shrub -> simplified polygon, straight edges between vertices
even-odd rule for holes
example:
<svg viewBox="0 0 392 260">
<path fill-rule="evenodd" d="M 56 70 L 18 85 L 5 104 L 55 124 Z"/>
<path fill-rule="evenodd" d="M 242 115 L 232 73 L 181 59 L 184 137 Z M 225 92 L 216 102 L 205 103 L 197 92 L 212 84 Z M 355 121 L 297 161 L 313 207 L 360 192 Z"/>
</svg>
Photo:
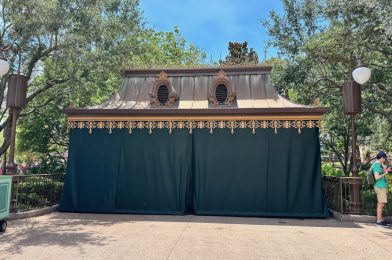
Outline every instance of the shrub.
<svg viewBox="0 0 392 260">
<path fill-rule="evenodd" d="M 35 177 L 34 179 L 30 179 L 23 181 L 18 184 L 18 204 L 22 204 L 27 207 L 36 207 L 50 205 L 58 203 L 60 199 L 62 193 L 63 187 L 63 182 L 55 180 L 45 177 Z"/>
<path fill-rule="evenodd" d="M 322 163 L 322 168 L 321 168 L 323 177 L 324 176 L 344 176 L 344 172 L 343 171 L 332 166 L 331 164 L 327 163 Z"/>
<path fill-rule="evenodd" d="M 362 208 L 363 214 L 372 215 L 376 215 L 376 212 L 377 198 L 374 190 L 362 190 L 361 194 L 362 200 Z M 387 203 L 384 208 L 383 213 L 384 216 L 392 216 L 392 207 L 391 203 Z M 387 195 L 388 197 L 388 201 L 392 201 L 392 193 L 390 189 Z"/>
</svg>

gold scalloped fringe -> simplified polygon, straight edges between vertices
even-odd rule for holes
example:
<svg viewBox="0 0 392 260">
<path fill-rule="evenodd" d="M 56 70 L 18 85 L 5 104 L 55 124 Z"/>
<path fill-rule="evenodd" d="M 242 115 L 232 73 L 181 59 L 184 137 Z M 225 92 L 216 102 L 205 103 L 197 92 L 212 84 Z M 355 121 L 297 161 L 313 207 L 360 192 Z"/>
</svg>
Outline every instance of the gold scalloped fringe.
<svg viewBox="0 0 392 260">
<path fill-rule="evenodd" d="M 68 131 L 71 129 L 88 129 L 89 133 L 92 134 L 94 129 L 108 129 L 110 135 L 114 129 L 128 129 L 130 135 L 134 129 L 147 129 L 151 135 L 154 129 L 167 129 L 171 134 L 174 129 L 188 129 L 191 135 L 193 129 L 208 129 L 212 135 L 214 129 L 230 129 L 231 133 L 234 134 L 235 129 L 250 129 L 254 135 L 257 129 L 265 129 L 269 128 L 274 129 L 274 133 L 278 133 L 278 129 L 285 128 L 283 129 L 293 128 L 297 129 L 299 134 L 301 133 L 301 129 L 306 128 L 322 128 L 322 120 L 239 120 L 214 120 L 192 121 L 194 120 L 186 121 L 151 121 L 153 120 L 145 121 L 117 121 L 113 120 L 109 121 L 96 121 L 88 120 L 84 121 L 78 120 L 68 120 Z"/>
</svg>

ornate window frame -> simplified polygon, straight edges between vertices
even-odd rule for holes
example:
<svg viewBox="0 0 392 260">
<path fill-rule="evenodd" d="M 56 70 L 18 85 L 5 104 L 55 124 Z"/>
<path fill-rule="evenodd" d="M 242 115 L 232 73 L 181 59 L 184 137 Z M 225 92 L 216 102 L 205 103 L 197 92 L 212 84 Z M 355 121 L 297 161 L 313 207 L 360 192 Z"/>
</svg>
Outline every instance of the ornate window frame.
<svg viewBox="0 0 392 260">
<path fill-rule="evenodd" d="M 235 106 L 236 104 L 236 94 L 233 90 L 230 79 L 226 76 L 224 71 L 220 70 L 217 75 L 213 79 L 213 81 L 207 98 L 208 98 L 209 103 L 212 107 L 225 106 Z M 218 86 L 223 85 L 226 87 L 227 91 L 227 97 L 224 103 L 223 104 L 218 101 L 216 97 L 216 90 Z"/>
<path fill-rule="evenodd" d="M 175 90 L 172 85 L 167 75 L 164 71 L 162 71 L 155 80 L 154 83 L 152 90 L 152 93 L 149 94 L 150 98 L 150 107 L 174 107 L 179 104 L 178 103 L 179 97 L 175 92 Z M 163 105 L 158 99 L 158 95 L 157 95 L 159 87 L 163 85 L 167 87 L 169 91 L 169 95 L 167 100 Z"/>
</svg>

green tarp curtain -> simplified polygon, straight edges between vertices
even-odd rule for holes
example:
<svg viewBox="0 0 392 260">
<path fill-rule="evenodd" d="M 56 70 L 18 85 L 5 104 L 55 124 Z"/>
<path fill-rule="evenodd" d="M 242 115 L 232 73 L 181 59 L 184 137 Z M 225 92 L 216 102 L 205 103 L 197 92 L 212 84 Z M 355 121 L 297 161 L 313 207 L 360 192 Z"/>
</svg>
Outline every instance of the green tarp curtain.
<svg viewBox="0 0 392 260">
<path fill-rule="evenodd" d="M 276 135 L 273 129 L 258 129 L 254 135 L 247 129 L 236 129 L 233 135 L 228 129 L 215 129 L 212 135 L 208 129 L 194 129 L 191 135 L 188 130 L 174 130 L 172 134 L 165 130 L 154 130 L 151 134 L 146 130 L 135 130 L 130 135 L 126 129 L 114 129 L 111 135 L 107 130 L 94 130 L 91 135 L 84 129 L 73 129 L 70 133 L 69 157 L 64 191 L 59 211 L 74 212 L 126 213 L 155 214 L 182 214 L 186 213 L 210 215 L 263 216 L 307 217 L 327 217 L 327 211 L 322 189 L 320 166 L 320 151 L 317 128 L 309 129 L 305 128 L 300 135 L 296 129 L 279 129 Z"/>
</svg>

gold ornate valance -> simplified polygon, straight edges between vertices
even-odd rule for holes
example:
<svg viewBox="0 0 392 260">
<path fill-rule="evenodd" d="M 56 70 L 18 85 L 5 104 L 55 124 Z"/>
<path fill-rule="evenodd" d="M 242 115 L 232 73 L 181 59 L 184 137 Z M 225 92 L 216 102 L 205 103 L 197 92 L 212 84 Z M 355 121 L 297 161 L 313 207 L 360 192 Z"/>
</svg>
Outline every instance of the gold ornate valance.
<svg viewBox="0 0 392 260">
<path fill-rule="evenodd" d="M 233 135 L 235 129 L 250 129 L 254 135 L 257 129 L 273 129 L 276 134 L 280 128 L 293 128 L 297 129 L 299 134 L 303 128 L 322 128 L 322 123 L 321 119 L 290 119 L 286 120 L 282 119 L 264 119 L 260 120 L 254 119 L 241 120 L 217 119 L 204 119 L 175 120 L 153 119 L 140 120 L 109 119 L 97 119 L 70 118 L 68 122 L 68 129 L 87 129 L 91 135 L 94 129 L 107 129 L 111 135 L 113 129 L 128 129 L 130 134 L 131 134 L 134 129 L 147 129 L 151 135 L 154 129 L 167 129 L 171 135 L 173 129 L 188 129 L 191 135 L 193 129 L 208 129 L 212 135 L 214 129 L 229 129 Z"/>
</svg>

